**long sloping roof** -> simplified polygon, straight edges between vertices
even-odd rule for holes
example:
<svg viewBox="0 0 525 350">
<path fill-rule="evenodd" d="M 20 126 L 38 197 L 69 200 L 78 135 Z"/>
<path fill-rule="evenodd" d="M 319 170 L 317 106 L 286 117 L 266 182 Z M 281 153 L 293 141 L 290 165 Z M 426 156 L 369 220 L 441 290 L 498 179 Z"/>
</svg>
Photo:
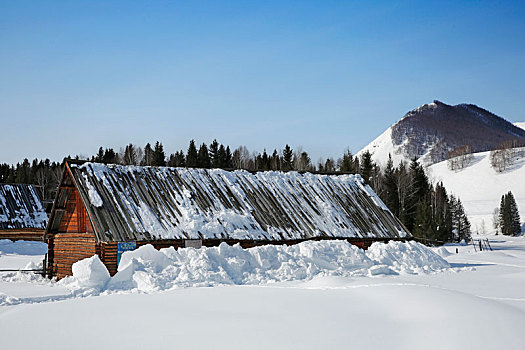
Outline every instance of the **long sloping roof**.
<svg viewBox="0 0 525 350">
<path fill-rule="evenodd" d="M 22 229 L 26 228 L 39 229 L 45 229 L 48 218 L 37 191 L 33 185 L 17 184 L 0 184 L 0 230 L 11 229 Z"/>
<path fill-rule="evenodd" d="M 228 171 L 217 169 L 200 169 L 106 165 L 93 163 L 77 164 L 70 163 L 69 168 L 93 225 L 97 239 L 101 242 L 170 239 L 210 239 L 277 240 L 305 239 L 317 237 L 349 237 L 390 238 L 410 236 L 406 230 L 359 175 L 320 175 L 292 172 L 266 172 Z"/>
</svg>

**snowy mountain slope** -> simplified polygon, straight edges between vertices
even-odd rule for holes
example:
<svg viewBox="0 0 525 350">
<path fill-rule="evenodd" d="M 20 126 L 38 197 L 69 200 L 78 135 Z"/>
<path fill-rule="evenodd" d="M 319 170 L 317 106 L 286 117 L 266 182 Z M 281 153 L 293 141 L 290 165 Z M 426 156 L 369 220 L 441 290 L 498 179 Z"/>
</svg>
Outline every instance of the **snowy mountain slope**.
<svg viewBox="0 0 525 350">
<path fill-rule="evenodd" d="M 446 159 L 449 151 L 457 147 L 469 144 L 474 152 L 479 152 L 491 150 L 506 140 L 517 140 L 525 145 L 525 131 L 500 117 L 484 109 L 472 104 L 461 104 L 453 106 L 435 100 L 434 102 L 424 105 L 409 112 L 372 142 L 357 153 L 359 157 L 367 150 L 371 153 L 374 161 L 382 165 L 386 163 L 389 152 L 397 163 L 402 160 L 408 162 L 415 157 L 422 163 L 427 165 L 436 163 Z"/>
<path fill-rule="evenodd" d="M 525 159 L 518 160 L 511 168 L 501 173 L 496 172 L 490 165 L 490 152 L 475 153 L 470 166 L 458 171 L 449 170 L 445 161 L 427 167 L 427 173 L 434 183 L 442 181 L 448 192 L 460 197 L 471 222 L 473 232 L 484 231 L 482 227 L 484 222 L 486 232 L 493 232 L 492 222 L 493 223 L 492 215 L 494 208 L 499 207 L 501 196 L 509 191 L 513 193 L 520 211 L 521 222 L 525 222 Z"/>
<path fill-rule="evenodd" d="M 384 166 L 386 163 L 390 154 L 394 163 L 395 164 L 399 164 L 401 161 L 410 162 L 410 158 L 408 154 L 403 150 L 403 146 L 398 146 L 393 144 L 392 137 L 392 127 L 390 127 L 368 145 L 356 154 L 360 158 L 362 154 L 368 150 L 372 154 L 372 158 L 374 162 L 380 164 L 380 166 Z"/>
<path fill-rule="evenodd" d="M 525 122 L 518 122 L 514 123 L 514 125 L 520 128 L 525 130 Z"/>
</svg>

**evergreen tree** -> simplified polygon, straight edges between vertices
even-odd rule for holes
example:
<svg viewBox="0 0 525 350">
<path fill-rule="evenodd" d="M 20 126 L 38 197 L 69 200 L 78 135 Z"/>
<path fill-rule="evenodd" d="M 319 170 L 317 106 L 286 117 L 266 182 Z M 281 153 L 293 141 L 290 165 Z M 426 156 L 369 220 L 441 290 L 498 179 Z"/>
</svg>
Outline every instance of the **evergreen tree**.
<svg viewBox="0 0 525 350">
<path fill-rule="evenodd" d="M 154 148 L 153 155 L 152 164 L 150 165 L 157 166 L 165 166 L 166 164 L 165 158 L 166 158 L 162 143 L 158 141 L 157 141 Z"/>
<path fill-rule="evenodd" d="M 217 154 L 217 161 L 216 161 L 214 166 L 214 162 L 212 157 L 212 166 L 214 167 L 223 168 L 227 168 L 227 156 L 225 147 L 221 144 L 218 149 Z"/>
<path fill-rule="evenodd" d="M 452 217 L 450 203 L 446 190 L 442 183 L 438 183 L 435 188 L 432 194 L 432 207 L 434 212 L 433 216 L 434 226 L 434 239 L 441 242 L 450 242 L 453 240 L 452 225 Z"/>
<path fill-rule="evenodd" d="M 414 221 L 416 214 L 418 202 L 428 202 L 431 188 L 428 179 L 422 166 L 414 159 L 411 163 L 408 173 L 409 177 L 409 181 L 408 181 L 402 185 L 406 187 L 403 194 L 404 198 L 403 209 L 403 222 L 410 232 L 414 227 Z M 401 190 L 399 186 L 397 190 Z"/>
<path fill-rule="evenodd" d="M 510 220 L 511 234 L 515 236 L 520 235 L 521 233 L 521 224 L 519 212 L 516 202 L 512 193 L 509 190 L 508 194 L 509 208 L 510 216 Z"/>
<path fill-rule="evenodd" d="M 209 148 L 209 155 L 212 169 L 213 168 L 217 168 L 221 167 L 220 163 L 219 150 L 219 144 L 216 139 L 214 139 Z"/>
<path fill-rule="evenodd" d="M 340 163 L 339 170 L 342 172 L 356 173 L 355 165 L 352 153 L 351 153 L 350 149 L 347 149 L 344 153 Z"/>
<path fill-rule="evenodd" d="M 281 170 L 281 160 L 279 155 L 276 149 L 274 149 L 270 161 L 270 169 L 273 170 Z"/>
<path fill-rule="evenodd" d="M 11 166 L 7 178 L 5 182 L 8 183 L 15 183 L 16 179 L 16 170 L 14 166 Z"/>
<path fill-rule="evenodd" d="M 371 182 L 374 168 L 374 164 L 372 160 L 372 156 L 370 152 L 367 150 L 361 155 L 360 164 L 360 170 L 359 172 L 361 175 L 366 184 L 370 184 Z"/>
<path fill-rule="evenodd" d="M 179 152 L 178 150 L 175 154 L 171 154 L 168 161 L 168 166 L 171 167 L 184 167 L 185 165 L 185 158 L 184 153 L 181 149 Z"/>
<path fill-rule="evenodd" d="M 200 146 L 197 157 L 197 166 L 201 168 L 210 168 L 211 166 L 211 162 L 209 154 L 207 145 L 204 143 Z"/>
<path fill-rule="evenodd" d="M 227 146 L 226 149 L 225 156 L 225 160 L 224 167 L 228 169 L 232 169 L 233 167 L 232 154 L 229 146 Z"/>
<path fill-rule="evenodd" d="M 422 199 L 428 195 L 431 187 L 428 178 L 422 165 L 415 159 L 410 163 L 410 171 L 412 179 L 412 192 L 416 198 L 416 202 Z"/>
<path fill-rule="evenodd" d="M 452 230 L 458 242 L 464 239 L 466 241 L 470 240 L 471 232 L 471 226 L 469 221 L 467 217 L 460 199 L 455 197 L 452 194 L 451 199 L 451 206 L 452 226 Z"/>
<path fill-rule="evenodd" d="M 12 177 L 11 172 L 15 172 L 14 171 L 13 167 L 6 163 L 2 164 L 0 164 L 0 183 L 9 183 L 8 180 L 8 179 L 11 175 Z"/>
<path fill-rule="evenodd" d="M 198 165 L 198 155 L 194 140 L 191 140 L 187 151 L 185 167 L 197 167 Z"/>
<path fill-rule="evenodd" d="M 282 166 L 282 170 L 285 171 L 293 170 L 293 151 L 290 146 L 287 143 L 284 149 L 283 148 Z"/>
<path fill-rule="evenodd" d="M 266 151 L 266 149 L 265 148 L 261 157 L 261 164 L 262 162 L 260 169 L 264 171 L 266 171 L 270 169 L 270 159 Z"/>
<path fill-rule="evenodd" d="M 102 163 L 103 161 L 104 155 L 104 151 L 103 147 L 100 147 L 96 156 L 94 157 L 93 161 L 98 163 Z"/>
<path fill-rule="evenodd" d="M 503 195 L 501 199 L 500 206 L 500 222 L 499 224 L 502 234 L 505 235 L 515 236 L 521 234 L 521 228 L 519 212 L 513 194 L 509 191 L 508 193 Z"/>
<path fill-rule="evenodd" d="M 387 162 L 383 177 L 384 185 L 384 189 L 382 198 L 386 205 L 391 210 L 394 215 L 399 216 L 399 195 L 397 186 L 396 175 L 396 171 L 394 168 L 392 158 L 389 153 L 389 158 Z"/>
<path fill-rule="evenodd" d="M 414 224 L 412 232 L 414 237 L 426 239 L 432 239 L 433 226 L 431 210 L 430 206 L 427 199 L 422 199 L 424 200 L 418 202 L 416 206 L 416 214 L 414 220 Z"/>
<path fill-rule="evenodd" d="M 118 164 L 119 162 L 118 156 L 116 152 L 111 148 L 106 148 L 103 155 L 102 159 L 102 163 L 107 164 Z"/>
<path fill-rule="evenodd" d="M 141 162 L 141 165 L 146 166 L 151 166 L 153 163 L 154 155 L 154 151 L 152 148 L 150 143 L 147 143 L 144 149 L 144 154 L 143 158 Z"/>
<path fill-rule="evenodd" d="M 31 170 L 29 161 L 26 157 L 22 163 L 23 164 L 17 164 L 16 174 L 16 178 L 15 182 L 17 183 L 26 184 L 32 183 L 30 175 Z"/>
</svg>

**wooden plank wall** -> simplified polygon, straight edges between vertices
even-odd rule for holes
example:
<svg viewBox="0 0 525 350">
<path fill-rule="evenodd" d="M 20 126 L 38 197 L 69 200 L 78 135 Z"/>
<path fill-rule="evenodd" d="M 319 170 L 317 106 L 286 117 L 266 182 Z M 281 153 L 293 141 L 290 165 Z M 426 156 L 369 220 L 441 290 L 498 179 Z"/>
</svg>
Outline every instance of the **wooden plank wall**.
<svg viewBox="0 0 525 350">
<path fill-rule="evenodd" d="M 59 279 L 72 274 L 72 265 L 78 261 L 100 253 L 100 250 L 97 245 L 92 226 L 78 191 L 74 188 L 66 202 L 65 207 L 60 209 L 64 211 L 57 233 L 51 235 L 48 239 L 48 257 L 49 263 L 48 270 L 51 276 L 55 276 Z"/>
<path fill-rule="evenodd" d="M 88 258 L 96 254 L 96 242 L 94 237 L 92 234 L 84 233 L 60 233 L 53 236 L 53 259 L 51 268 L 53 272 L 53 275 L 57 276 L 59 279 L 72 274 L 72 265 L 76 262 L 83 259 Z"/>
<path fill-rule="evenodd" d="M 60 233 L 94 233 L 94 231 L 90 221 L 88 218 L 87 213 L 77 189 L 75 188 L 71 193 L 69 198 L 64 209 L 65 213 L 60 223 L 58 231 Z"/>
<path fill-rule="evenodd" d="M 9 229 L 7 230 L 0 230 L 0 239 L 8 239 L 14 241 L 18 240 L 35 241 L 39 241 L 44 242 L 44 235 L 45 229 Z"/>
</svg>

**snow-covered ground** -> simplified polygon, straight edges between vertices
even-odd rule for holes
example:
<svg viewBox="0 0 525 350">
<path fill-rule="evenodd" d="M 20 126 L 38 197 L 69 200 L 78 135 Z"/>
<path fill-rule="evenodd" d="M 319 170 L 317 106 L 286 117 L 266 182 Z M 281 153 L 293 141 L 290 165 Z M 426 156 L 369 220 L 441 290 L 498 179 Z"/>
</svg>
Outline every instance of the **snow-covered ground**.
<svg viewBox="0 0 525 350">
<path fill-rule="evenodd" d="M 153 252 L 148 248 L 128 254 L 119 271 L 133 265 L 125 277 L 150 275 L 152 285 L 169 287 L 146 289 L 130 284 L 127 288 L 111 289 L 108 282 L 95 288 L 79 287 L 72 279 L 59 283 L 48 281 L 33 275 L 18 273 L 0 273 L 0 342 L 2 349 L 89 349 L 93 348 L 162 349 L 182 348 L 257 349 L 422 349 L 525 349 L 525 334 L 522 330 L 525 319 L 525 237 L 490 236 L 494 251 L 475 252 L 472 246 L 453 245 L 434 249 L 435 254 L 417 245 L 377 245 L 367 252 L 340 244 L 312 244 L 272 250 L 243 250 L 225 246 L 208 250 L 180 250 L 176 256 L 172 251 Z M 43 258 L 19 242 L 16 247 L 5 242 L 0 247 L 0 269 L 17 261 L 22 268 Z M 182 284 L 169 284 L 181 262 L 189 265 L 177 274 L 208 272 L 207 279 L 214 282 L 225 276 L 245 277 L 209 287 L 186 287 Z M 85 264 L 78 268 L 80 277 L 97 270 Z M 426 265 L 434 268 L 417 269 Z"/>
<path fill-rule="evenodd" d="M 519 159 L 508 169 L 500 173 L 490 166 L 490 152 L 482 152 L 473 154 L 473 159 L 470 165 L 461 170 L 455 171 L 448 169 L 447 160 L 427 167 L 427 173 L 434 183 L 442 181 L 448 192 L 458 196 L 461 200 L 471 223 L 472 232 L 480 232 L 493 233 L 493 212 L 495 208 L 499 208 L 501 196 L 509 191 L 513 193 L 520 212 L 521 221 L 525 223 L 525 159 Z"/>
</svg>

